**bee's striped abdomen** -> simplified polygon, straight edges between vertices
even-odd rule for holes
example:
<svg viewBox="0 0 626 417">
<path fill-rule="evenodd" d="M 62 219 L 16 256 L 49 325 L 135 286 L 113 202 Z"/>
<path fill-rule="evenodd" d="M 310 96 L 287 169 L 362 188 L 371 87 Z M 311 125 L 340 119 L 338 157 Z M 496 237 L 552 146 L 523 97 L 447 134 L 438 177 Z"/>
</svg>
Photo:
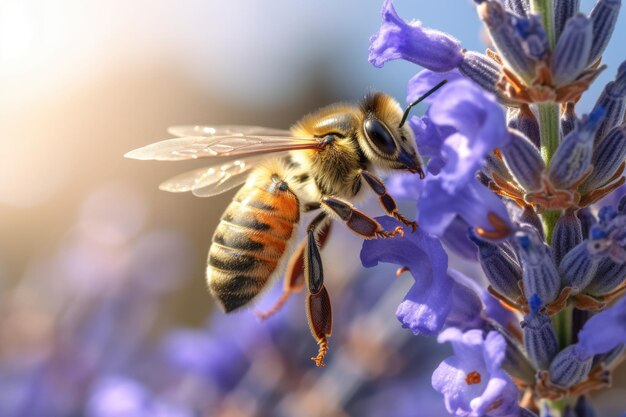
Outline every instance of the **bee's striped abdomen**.
<svg viewBox="0 0 626 417">
<path fill-rule="evenodd" d="M 207 276 L 209 288 L 227 312 L 246 304 L 260 292 L 277 269 L 299 221 L 299 203 L 297 198 L 288 188 L 282 177 L 264 168 L 259 168 L 239 191 L 223 215 L 214 235 L 209 253 Z"/>
</svg>

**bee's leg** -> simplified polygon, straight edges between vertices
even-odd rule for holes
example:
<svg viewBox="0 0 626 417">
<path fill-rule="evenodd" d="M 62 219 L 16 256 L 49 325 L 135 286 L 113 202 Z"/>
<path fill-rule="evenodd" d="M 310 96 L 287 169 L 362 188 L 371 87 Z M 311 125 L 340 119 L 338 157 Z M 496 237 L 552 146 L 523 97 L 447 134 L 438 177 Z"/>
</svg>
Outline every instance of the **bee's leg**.
<svg viewBox="0 0 626 417">
<path fill-rule="evenodd" d="M 310 203 L 305 203 L 302 210 L 304 213 L 308 213 L 312 211 L 319 210 L 321 207 L 321 203 L 319 202 L 308 202 Z"/>
<path fill-rule="evenodd" d="M 307 228 L 307 236 L 305 242 L 305 250 L 304 273 L 308 288 L 308 293 L 306 305 L 308 319 L 310 330 L 319 345 L 317 356 L 310 358 L 315 362 L 317 366 L 326 366 L 323 360 L 328 350 L 328 337 L 330 337 L 332 332 L 332 314 L 330 301 L 328 293 L 324 286 L 324 279 L 322 263 L 318 243 L 315 237 L 315 230 L 326 221 L 327 216 L 327 212 L 322 212 L 311 222 Z"/>
<path fill-rule="evenodd" d="M 351 230 L 364 239 L 383 238 L 390 238 L 400 234 L 402 237 L 404 233 L 401 226 L 396 227 L 393 232 L 389 232 L 383 229 L 381 225 L 376 220 L 355 208 L 350 203 L 334 197 L 323 197 L 322 204 L 338 215 Z"/>
<path fill-rule="evenodd" d="M 304 253 L 306 242 L 305 238 L 298 245 L 296 250 L 290 259 L 286 269 L 285 276 L 283 282 L 283 291 L 281 295 L 274 305 L 268 310 L 263 312 L 257 311 L 256 313 L 260 319 L 267 319 L 282 308 L 291 295 L 300 292 L 304 286 Z M 321 229 L 318 235 L 318 243 L 320 248 L 323 248 L 328 239 L 332 223 L 328 221 Z"/>
<path fill-rule="evenodd" d="M 257 311 L 256 314 L 260 319 L 265 320 L 280 310 L 289 298 L 291 294 L 299 292 L 304 286 L 304 258 L 305 240 L 303 240 L 297 247 L 296 251 L 289 260 L 283 281 L 283 290 L 281 295 L 274 305 L 269 309 L 265 311 Z"/>
<path fill-rule="evenodd" d="M 418 225 L 416 221 L 410 221 L 398 211 L 396 201 L 387 192 L 384 184 L 382 180 L 373 174 L 365 170 L 361 170 L 361 176 L 370 187 L 379 197 L 379 202 L 386 213 L 392 216 L 404 224 L 411 227 L 413 232 L 415 231 Z"/>
</svg>

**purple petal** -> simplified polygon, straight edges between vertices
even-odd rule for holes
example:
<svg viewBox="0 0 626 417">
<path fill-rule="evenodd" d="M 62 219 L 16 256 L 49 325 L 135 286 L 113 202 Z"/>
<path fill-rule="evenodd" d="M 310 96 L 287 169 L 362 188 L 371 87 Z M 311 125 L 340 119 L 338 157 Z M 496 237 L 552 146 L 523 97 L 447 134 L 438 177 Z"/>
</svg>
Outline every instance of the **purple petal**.
<svg viewBox="0 0 626 417">
<path fill-rule="evenodd" d="M 483 305 L 479 295 L 481 291 L 480 287 L 473 282 L 470 278 L 458 271 L 450 268 L 447 273 L 454 281 L 454 285 L 449 295 L 451 307 L 446 320 L 445 327 L 453 327 L 465 331 L 472 329 L 482 329 L 485 325 L 483 314 Z"/>
<path fill-rule="evenodd" d="M 620 344 L 626 344 L 626 297 L 623 297 L 611 307 L 595 315 L 584 325 L 582 330 L 578 333 L 578 343 L 585 352 L 589 355 L 594 355 L 608 352 Z"/>
<path fill-rule="evenodd" d="M 506 347 L 506 343 L 502 335 L 495 331 L 492 331 L 488 333 L 484 343 L 485 351 L 484 359 L 490 371 L 496 371 L 501 365 L 505 357 Z"/>
<path fill-rule="evenodd" d="M 435 72 L 427 69 L 419 72 L 409 80 L 407 87 L 407 103 L 412 103 L 436 85 L 445 80 L 447 80 L 449 83 L 456 80 L 465 79 L 458 70 L 455 69 L 450 71 L 442 72 Z M 440 93 L 440 92 L 447 87 L 444 85 L 443 87 L 433 93 L 423 101 L 426 103 L 432 103 Z"/>
<path fill-rule="evenodd" d="M 450 311 L 451 305 L 450 292 L 452 289 L 452 283 L 448 280 L 435 280 L 440 285 L 434 285 L 426 290 L 422 289 L 420 284 L 414 284 L 407 294 L 404 300 L 398 307 L 396 312 L 396 316 L 401 323 L 403 328 L 408 328 L 416 335 L 422 334 L 428 336 L 436 334 L 442 329 Z"/>
<path fill-rule="evenodd" d="M 489 410 L 489 416 L 513 416 L 520 412 L 517 404 L 518 392 L 517 388 L 509 376 L 499 368 L 504 356 L 506 345 L 503 336 L 494 331 L 490 332 L 484 340 L 482 330 L 471 330 L 464 333 L 457 329 L 450 328 L 441 333 L 438 342 L 451 342 L 455 354 L 442 362 L 432 376 L 432 384 L 435 389 L 443 394 L 448 412 L 458 416 L 482 416 Z"/>
<path fill-rule="evenodd" d="M 458 66 L 463 58 L 461 47 L 459 41 L 445 33 L 422 27 L 420 22 L 414 21 L 407 23 L 398 16 L 394 8 L 391 0 L 386 0 L 383 4 L 382 12 L 383 22 L 378 33 L 370 38 L 369 60 L 375 67 L 382 67 L 386 61 L 397 59 L 404 59 L 434 71 L 448 71 Z"/>
<path fill-rule="evenodd" d="M 374 267 L 380 262 L 390 263 L 409 268 L 416 282 L 398 308 L 396 315 L 404 327 L 410 329 L 416 334 L 421 333 L 429 335 L 436 333 L 443 327 L 450 308 L 450 293 L 455 282 L 447 275 L 448 258 L 439 241 L 435 238 L 430 236 L 420 229 L 413 233 L 408 233 L 403 237 L 399 237 L 392 239 L 383 239 L 365 240 L 361 252 L 361 262 L 366 267 Z M 386 230 L 392 230 L 400 223 L 389 217 L 376 218 Z"/>
<path fill-rule="evenodd" d="M 501 220 L 508 221 L 508 214 L 502 201 L 494 194 L 475 180 L 468 181 L 464 188 L 452 193 L 445 189 L 439 178 L 427 178 L 424 185 L 424 189 L 421 195 L 418 213 L 418 221 L 423 229 L 430 233 L 439 236 L 443 235 L 448 227 L 454 219 L 456 215 L 460 215 L 468 224 L 474 227 L 480 227 L 486 230 L 493 230 L 493 227 L 489 221 L 487 215 L 494 212 Z"/>
<path fill-rule="evenodd" d="M 502 108 L 491 94 L 486 93 L 469 80 L 458 80 L 449 84 L 441 91 L 429 110 L 429 115 L 433 123 L 439 126 L 450 126 L 458 133 L 448 136 L 444 141 L 442 153 L 447 156 L 447 163 L 440 175 L 445 187 L 452 191 L 464 186 L 466 182 L 473 178 L 476 172 L 482 165 L 487 154 L 496 148 L 505 145 L 509 139 L 505 118 Z"/>
</svg>

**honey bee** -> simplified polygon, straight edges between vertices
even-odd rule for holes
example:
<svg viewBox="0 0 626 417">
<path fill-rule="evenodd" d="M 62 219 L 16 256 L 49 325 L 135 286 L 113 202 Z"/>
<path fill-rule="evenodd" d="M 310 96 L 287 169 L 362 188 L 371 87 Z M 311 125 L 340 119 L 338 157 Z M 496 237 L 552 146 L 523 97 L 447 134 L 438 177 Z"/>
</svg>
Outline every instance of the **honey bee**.
<svg viewBox="0 0 626 417">
<path fill-rule="evenodd" d="M 127 153 L 125 157 L 142 160 L 165 160 L 169 161 L 208 158 L 222 159 L 221 163 L 182 174 L 162 183 L 159 188 L 171 192 L 191 192 L 198 197 L 210 197 L 244 184 L 224 213 L 214 233 L 209 251 L 206 277 L 209 290 L 227 313 L 250 303 L 278 274 L 285 271 L 283 294 L 272 309 L 259 315 L 265 318 L 276 312 L 290 295 L 306 287 L 308 291 L 306 305 L 309 327 L 318 345 L 318 354 L 311 359 L 319 366 L 323 366 L 332 327 L 331 303 L 325 286 L 320 248 L 326 240 L 332 219 L 341 220 L 352 231 L 364 239 L 388 238 L 404 234 L 401 225 L 392 231 L 385 231 L 376 220 L 354 207 L 349 201 L 363 194 L 366 188 L 376 193 L 384 211 L 415 231 L 417 223 L 408 219 L 400 213 L 394 200 L 387 192 L 384 183 L 371 171 L 378 169 L 407 171 L 425 177 L 420 156 L 416 151 L 413 133 L 404 123 L 411 108 L 444 84 L 445 80 L 426 93 L 404 111 L 394 99 L 383 93 L 368 94 L 358 105 L 340 103 L 324 107 L 304 117 L 289 130 L 282 130 L 251 126 L 181 126 L 170 128 L 169 132 L 177 138 L 157 142 Z M 301 215 L 313 211 L 319 211 L 306 228 L 306 236 L 298 245 L 294 244 Z"/>
</svg>

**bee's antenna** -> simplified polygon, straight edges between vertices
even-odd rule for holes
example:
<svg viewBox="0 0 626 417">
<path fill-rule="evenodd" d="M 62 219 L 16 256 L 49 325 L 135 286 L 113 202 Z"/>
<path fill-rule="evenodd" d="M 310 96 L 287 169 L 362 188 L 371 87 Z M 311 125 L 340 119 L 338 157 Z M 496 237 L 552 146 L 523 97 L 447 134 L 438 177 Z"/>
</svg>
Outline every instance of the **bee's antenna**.
<svg viewBox="0 0 626 417">
<path fill-rule="evenodd" d="M 422 101 L 443 86 L 449 80 L 443 80 L 436 85 L 421 96 L 415 101 L 408 105 L 404 112 L 403 116 L 399 125 L 399 129 L 403 126 L 407 119 L 410 111 L 413 107 Z"/>
</svg>

